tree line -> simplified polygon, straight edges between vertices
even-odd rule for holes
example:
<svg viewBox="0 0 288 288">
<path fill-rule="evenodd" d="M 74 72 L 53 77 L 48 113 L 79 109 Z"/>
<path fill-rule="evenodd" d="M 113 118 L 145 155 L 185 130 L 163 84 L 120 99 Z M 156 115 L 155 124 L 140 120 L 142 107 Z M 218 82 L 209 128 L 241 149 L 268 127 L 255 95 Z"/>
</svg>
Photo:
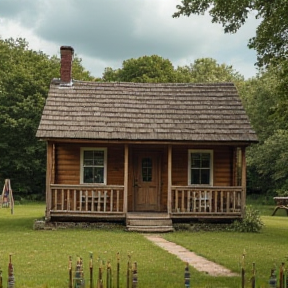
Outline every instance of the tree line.
<svg viewBox="0 0 288 288">
<path fill-rule="evenodd" d="M 282 193 L 288 190 L 288 172 L 286 163 L 288 159 L 288 153 L 287 149 L 288 137 L 287 125 L 288 111 L 283 106 L 287 101 L 287 94 L 283 94 L 283 76 L 275 66 L 270 66 L 258 73 L 256 77 L 247 80 L 231 66 L 224 64 L 218 64 L 215 59 L 207 58 L 198 59 L 189 65 L 175 68 L 169 60 L 156 55 L 140 57 L 123 61 L 121 68 L 113 69 L 109 67 L 105 69 L 101 78 L 94 78 L 82 65 L 81 60 L 76 54 L 73 64 L 73 78 L 78 80 L 97 81 L 151 82 L 156 83 L 166 82 L 175 83 L 233 82 L 238 89 L 241 99 L 259 139 L 259 143 L 250 147 L 247 152 L 248 176 L 248 191 L 259 191 L 263 193 Z M 51 79 L 60 77 L 60 59 L 55 56 L 50 57 L 42 52 L 29 49 L 29 44 L 22 38 L 16 40 L 12 39 L 0 40 L 0 161 L 0 184 L 6 178 L 10 178 L 13 190 L 23 197 L 39 196 L 45 197 L 46 144 L 38 140 L 35 136 L 48 92 Z"/>
</svg>

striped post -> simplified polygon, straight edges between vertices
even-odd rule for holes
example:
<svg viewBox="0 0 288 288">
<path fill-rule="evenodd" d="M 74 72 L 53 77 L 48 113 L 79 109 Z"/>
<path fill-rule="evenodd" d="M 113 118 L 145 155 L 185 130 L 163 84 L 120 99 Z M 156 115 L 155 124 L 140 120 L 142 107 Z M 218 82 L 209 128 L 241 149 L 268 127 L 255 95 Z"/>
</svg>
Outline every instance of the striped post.
<svg viewBox="0 0 288 288">
<path fill-rule="evenodd" d="M 102 260 L 100 260 L 99 268 L 98 273 L 98 275 L 97 288 L 104 288 L 103 285 L 103 277 L 102 264 Z"/>
<path fill-rule="evenodd" d="M 189 265 L 187 261 L 185 268 L 184 276 L 184 280 L 185 288 L 190 288 L 190 281 L 191 275 L 190 277 Z"/>
<path fill-rule="evenodd" d="M 0 288 L 3 288 L 3 283 L 2 274 L 2 270 L 0 266 Z"/>
<path fill-rule="evenodd" d="M 94 253 L 90 252 L 90 259 L 89 263 L 90 279 L 90 288 L 93 288 L 93 254 Z"/>
<path fill-rule="evenodd" d="M 8 283 L 7 288 L 14 288 L 15 286 L 15 285 L 14 268 L 12 262 L 12 254 L 10 254 L 9 257 L 8 274 L 8 281 L 7 281 Z"/>
<path fill-rule="evenodd" d="M 106 283 L 106 288 L 112 288 L 112 269 L 110 261 L 108 261 L 107 264 L 107 268 Z"/>
<path fill-rule="evenodd" d="M 132 271 L 132 288 L 137 288 L 138 284 L 138 277 L 137 266 L 137 262 L 134 262 L 133 268 Z"/>
<path fill-rule="evenodd" d="M 241 277 L 242 283 L 241 287 L 244 288 L 245 288 L 245 254 L 246 256 L 245 248 L 242 255 L 242 259 L 241 272 Z"/>
<path fill-rule="evenodd" d="M 126 279 L 127 277 L 126 282 L 127 280 L 126 284 L 126 288 L 130 288 L 130 284 L 131 272 L 131 256 L 129 253 L 128 255 L 127 270 Z"/>
<path fill-rule="evenodd" d="M 256 274 L 255 263 L 253 263 L 252 266 L 252 273 L 251 282 L 251 286 L 252 288 L 256 288 Z"/>
<path fill-rule="evenodd" d="M 285 281 L 284 283 L 285 268 L 284 263 L 283 261 L 280 267 L 279 284 L 279 288 L 286 288 L 284 285 Z"/>
<path fill-rule="evenodd" d="M 269 288 L 277 288 L 277 280 L 275 268 L 273 268 L 272 267 L 270 276 L 269 281 Z"/>
<path fill-rule="evenodd" d="M 116 288 L 119 288 L 119 282 L 120 268 L 120 255 L 118 251 L 117 256 L 117 267 L 116 282 Z"/>
<path fill-rule="evenodd" d="M 73 287 L 72 270 L 72 258 L 73 257 L 69 256 L 68 266 L 69 278 L 69 283 L 68 287 L 71 288 Z"/>
</svg>

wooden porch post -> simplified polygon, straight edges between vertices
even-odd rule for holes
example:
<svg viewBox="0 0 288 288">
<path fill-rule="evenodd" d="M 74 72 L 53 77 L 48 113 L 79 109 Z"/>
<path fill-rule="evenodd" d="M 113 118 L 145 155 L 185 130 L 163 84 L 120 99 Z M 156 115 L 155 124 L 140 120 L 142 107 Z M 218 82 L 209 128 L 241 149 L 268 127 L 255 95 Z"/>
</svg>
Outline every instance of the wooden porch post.
<svg viewBox="0 0 288 288">
<path fill-rule="evenodd" d="M 241 210 L 242 214 L 243 217 L 244 215 L 245 208 L 246 202 L 246 184 L 247 186 L 246 179 L 246 160 L 245 151 L 245 147 L 243 147 L 241 148 L 242 160 L 242 171 L 241 175 L 242 177 L 241 181 L 242 181 L 241 185 L 243 190 Z"/>
<path fill-rule="evenodd" d="M 128 148 L 128 144 L 125 144 L 124 162 L 124 188 L 123 211 L 125 213 L 127 213 L 127 209 L 128 195 L 128 154 L 129 150 Z"/>
<path fill-rule="evenodd" d="M 167 208 L 168 214 L 170 214 L 172 210 L 171 203 L 172 195 L 172 147 L 170 144 L 168 147 L 168 189 L 167 194 L 168 192 L 167 199 Z"/>
<path fill-rule="evenodd" d="M 48 220 L 50 219 L 51 201 L 51 190 L 50 185 L 53 177 L 54 180 L 53 172 L 54 171 L 52 171 L 55 164 L 53 163 L 54 159 L 54 151 L 53 147 L 54 147 L 53 143 L 49 142 L 47 142 L 47 156 L 46 177 L 46 219 Z"/>
</svg>

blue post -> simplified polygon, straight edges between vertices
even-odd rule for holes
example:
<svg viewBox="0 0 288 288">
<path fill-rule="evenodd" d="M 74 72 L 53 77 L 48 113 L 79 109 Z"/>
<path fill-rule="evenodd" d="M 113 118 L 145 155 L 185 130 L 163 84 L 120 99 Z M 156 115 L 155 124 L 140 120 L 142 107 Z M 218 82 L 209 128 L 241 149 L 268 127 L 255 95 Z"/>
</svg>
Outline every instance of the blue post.
<svg viewBox="0 0 288 288">
<path fill-rule="evenodd" d="M 184 274 L 184 278 L 185 288 L 190 288 L 190 276 L 189 265 L 187 262 L 186 265 Z"/>
<path fill-rule="evenodd" d="M 277 288 L 277 279 L 275 269 L 273 269 L 275 268 L 271 269 L 271 272 L 269 280 L 269 287 L 272 288 Z"/>
</svg>

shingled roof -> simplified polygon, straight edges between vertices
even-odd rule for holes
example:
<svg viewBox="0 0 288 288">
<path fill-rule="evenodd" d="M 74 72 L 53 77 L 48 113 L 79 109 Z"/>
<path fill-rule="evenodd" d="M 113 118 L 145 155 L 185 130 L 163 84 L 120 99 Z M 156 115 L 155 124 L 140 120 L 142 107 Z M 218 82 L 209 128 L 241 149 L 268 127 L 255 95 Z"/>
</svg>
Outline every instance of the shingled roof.
<svg viewBox="0 0 288 288">
<path fill-rule="evenodd" d="M 43 139 L 60 138 L 78 139 L 121 140 L 189 141 L 230 141 L 253 142 L 257 141 L 257 136 L 251 128 L 249 121 L 239 98 L 236 88 L 232 83 L 202 84 L 168 84 L 134 83 L 108 83 L 75 81 L 67 86 L 61 86 L 59 80 L 52 80 L 41 120 L 36 136 Z"/>
</svg>

